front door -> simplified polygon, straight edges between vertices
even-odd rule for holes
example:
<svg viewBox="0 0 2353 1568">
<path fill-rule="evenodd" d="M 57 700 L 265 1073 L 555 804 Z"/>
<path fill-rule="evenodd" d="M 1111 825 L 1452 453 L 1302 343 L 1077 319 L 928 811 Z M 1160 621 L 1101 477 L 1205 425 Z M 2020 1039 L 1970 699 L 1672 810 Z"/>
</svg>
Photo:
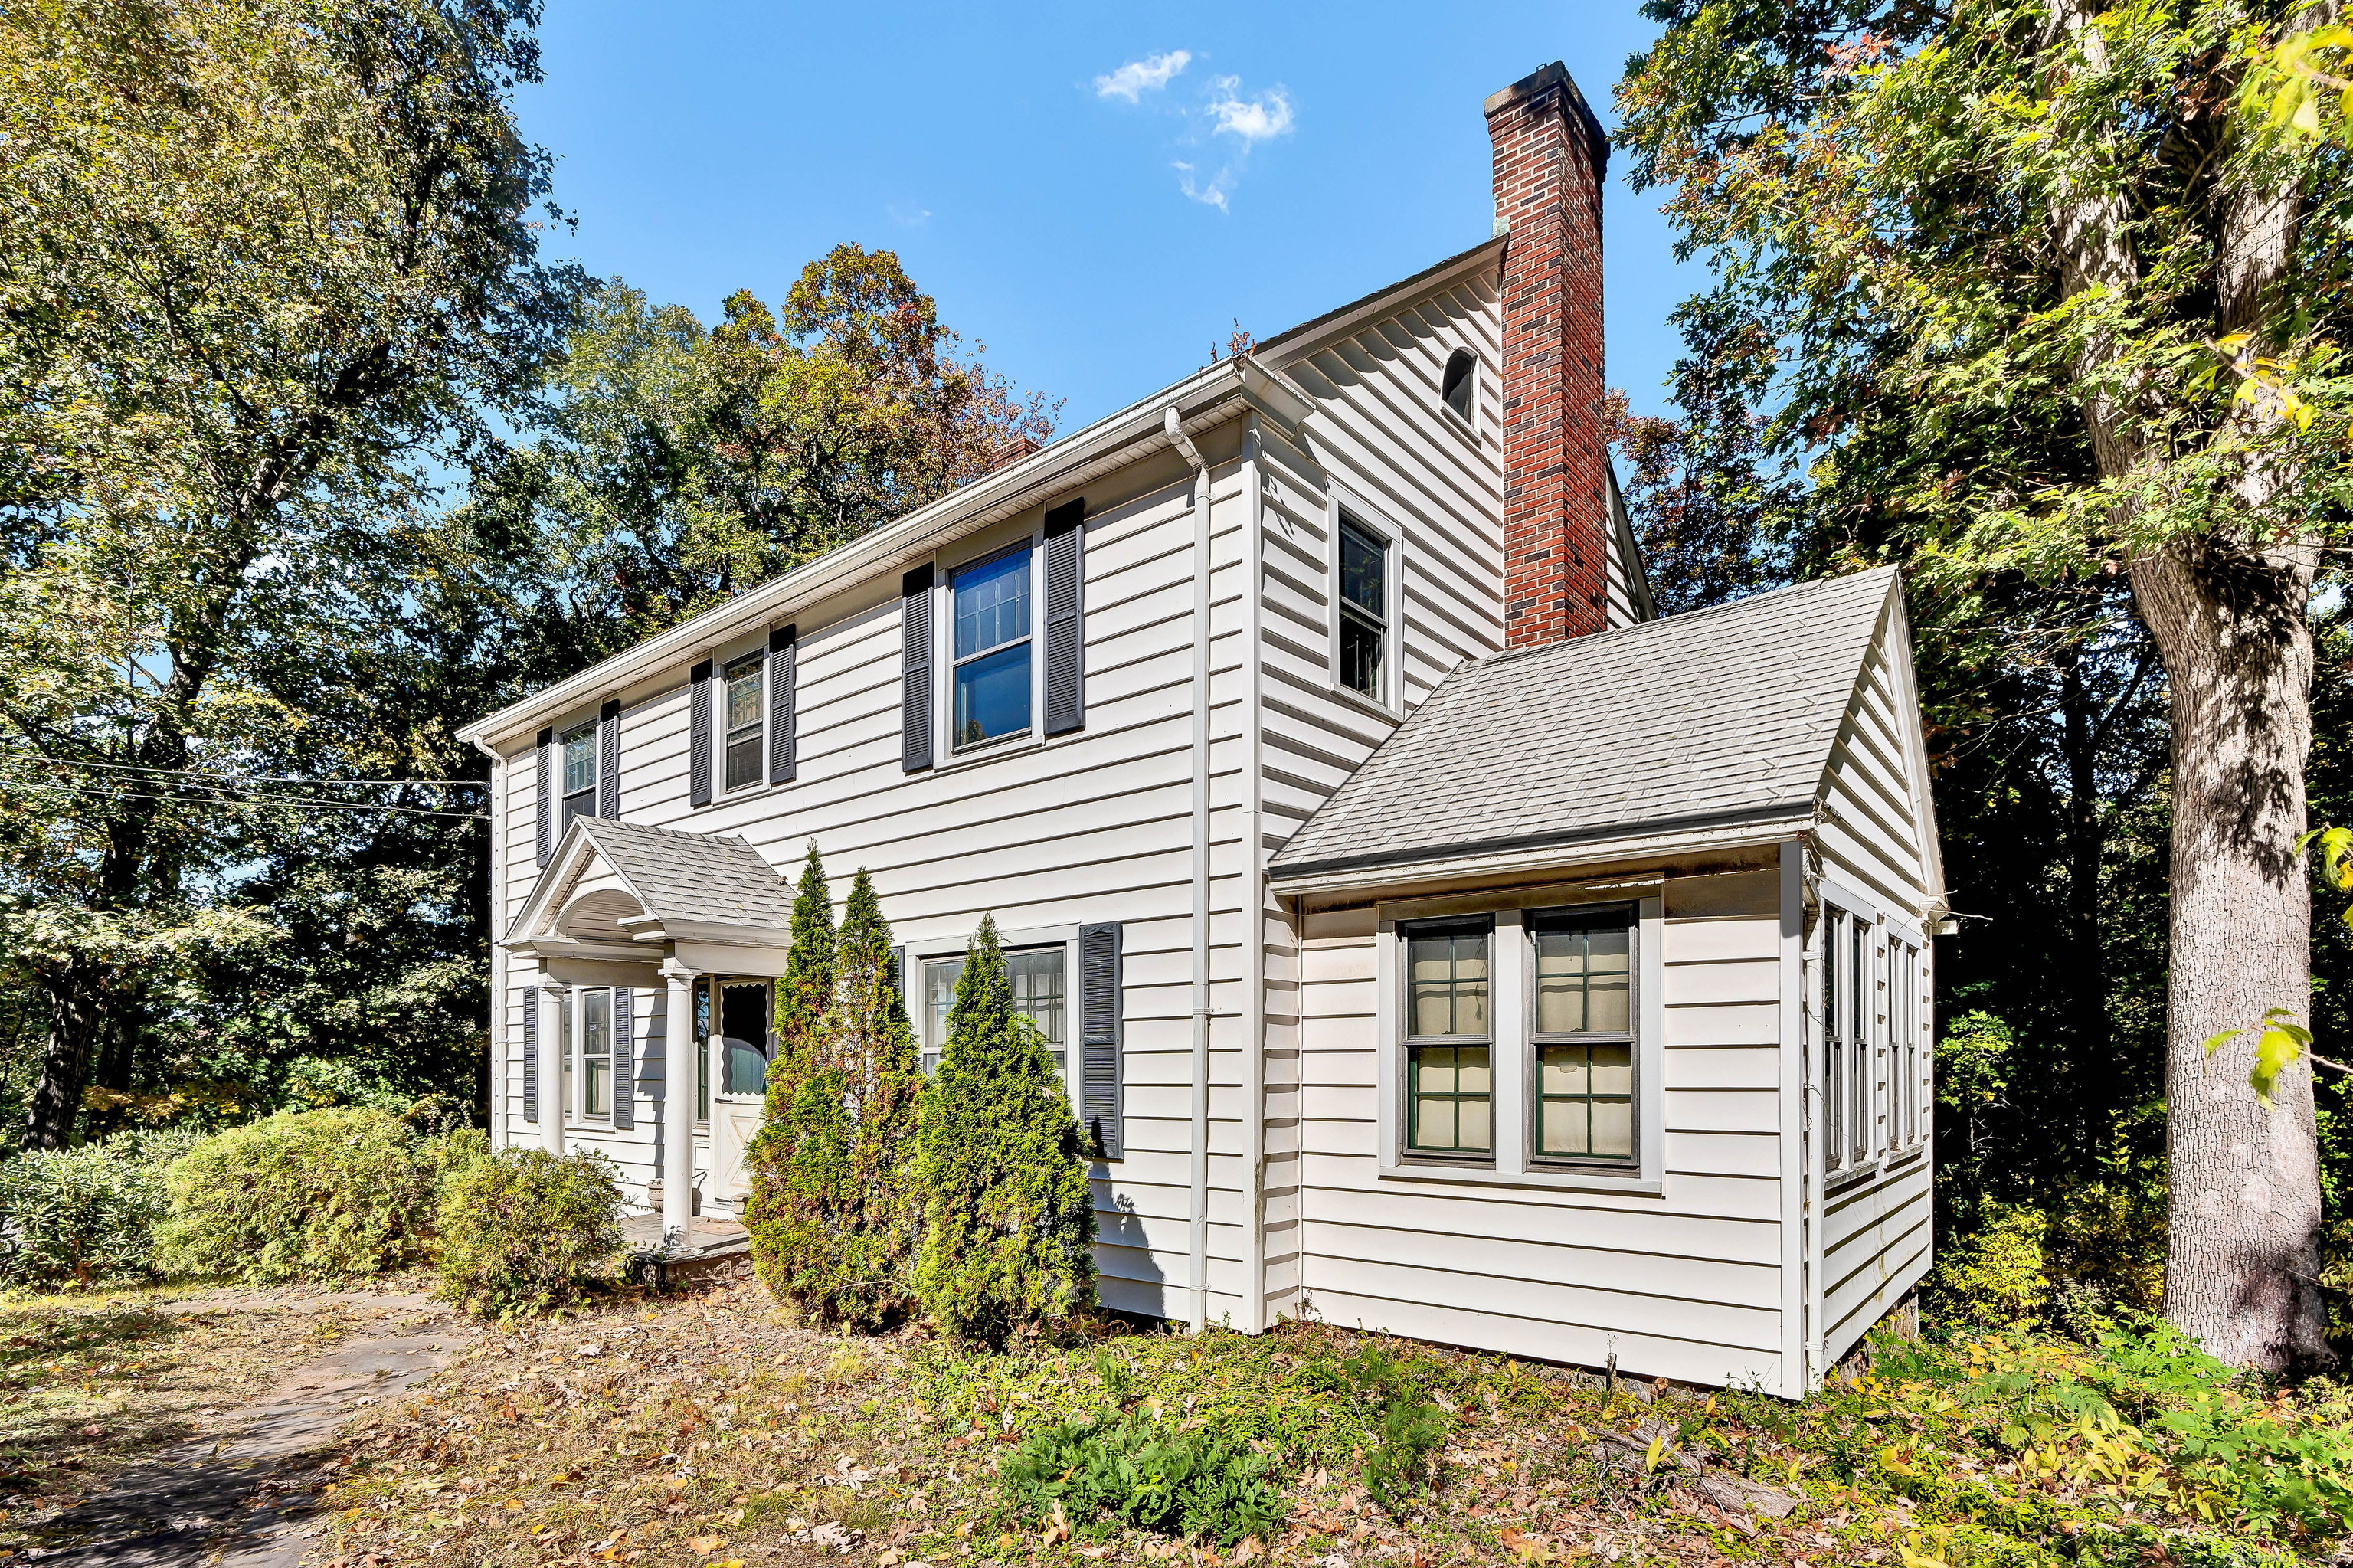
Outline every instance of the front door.
<svg viewBox="0 0 2353 1568">
<path fill-rule="evenodd" d="M 715 1093 L 712 1112 L 712 1195 L 721 1201 L 740 1202 L 749 1189 L 744 1155 L 762 1121 L 765 1105 L 765 1078 L 773 1050 L 771 1011 L 774 981 L 766 979 L 723 979 L 717 984 L 720 1000 L 718 1025 L 711 1043 Z"/>
</svg>

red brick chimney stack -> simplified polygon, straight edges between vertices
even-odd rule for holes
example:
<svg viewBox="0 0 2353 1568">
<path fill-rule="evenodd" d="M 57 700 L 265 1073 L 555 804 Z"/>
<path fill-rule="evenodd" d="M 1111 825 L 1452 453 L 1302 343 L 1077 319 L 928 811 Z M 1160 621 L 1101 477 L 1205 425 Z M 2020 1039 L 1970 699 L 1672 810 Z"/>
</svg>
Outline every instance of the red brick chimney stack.
<svg viewBox="0 0 2353 1568">
<path fill-rule="evenodd" d="M 1607 138 L 1564 67 L 1556 61 L 1489 98 L 1484 106 L 1493 144 L 1496 230 L 1509 235 L 1504 260 L 1502 418 L 1504 449 L 1504 556 L 1506 646 L 1523 648 L 1604 630 L 1607 513 L 1603 384 L 1601 191 L 1608 154 Z"/>
</svg>

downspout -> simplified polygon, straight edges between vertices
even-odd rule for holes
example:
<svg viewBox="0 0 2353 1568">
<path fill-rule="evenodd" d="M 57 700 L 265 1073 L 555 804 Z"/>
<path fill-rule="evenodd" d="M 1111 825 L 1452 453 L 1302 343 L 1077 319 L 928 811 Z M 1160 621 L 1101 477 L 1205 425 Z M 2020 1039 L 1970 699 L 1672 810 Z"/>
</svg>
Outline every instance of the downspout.
<svg viewBox="0 0 2353 1568">
<path fill-rule="evenodd" d="M 1267 1329 L 1266 1247 L 1266 885 L 1263 841 L 1263 608 L 1264 435 L 1257 415 L 1250 418 L 1242 481 L 1247 485 L 1243 546 L 1246 640 L 1244 762 L 1246 792 L 1242 863 L 1246 869 L 1241 897 L 1244 918 L 1244 1095 L 1247 1232 L 1244 1330 L 1255 1334 Z"/>
<path fill-rule="evenodd" d="M 1823 952 L 1826 927 L 1820 916 L 1817 860 L 1812 838 L 1803 836 L 1795 842 L 1799 860 L 1800 921 L 1809 920 L 1812 930 L 1802 938 L 1805 979 L 1800 990 L 1800 1005 L 1804 1017 L 1803 1099 L 1808 1137 L 1803 1155 L 1807 1210 L 1807 1283 L 1803 1355 L 1804 1392 L 1810 1392 L 1824 1377 L 1827 1338 L 1826 1313 L 1827 1178 L 1824 1145 L 1827 1125 L 1825 1089 L 1817 1067 L 1820 1033 L 1823 1027 L 1822 989 L 1828 975 Z"/>
<path fill-rule="evenodd" d="M 1192 862 L 1193 1003 L 1191 1082 L 1191 1328 L 1198 1333 L 1208 1326 L 1209 1054 L 1210 1036 L 1210 475 L 1208 464 L 1183 429 L 1173 406 L 1164 412 L 1164 429 L 1172 446 L 1193 470 L 1194 588 Z"/>
</svg>

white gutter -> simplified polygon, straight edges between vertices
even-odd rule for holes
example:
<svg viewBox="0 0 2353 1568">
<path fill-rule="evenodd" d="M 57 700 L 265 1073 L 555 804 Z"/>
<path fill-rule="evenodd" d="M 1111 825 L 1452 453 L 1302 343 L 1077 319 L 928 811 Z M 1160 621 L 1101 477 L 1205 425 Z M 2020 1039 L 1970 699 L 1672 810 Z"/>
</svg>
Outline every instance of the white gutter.
<svg viewBox="0 0 2353 1568">
<path fill-rule="evenodd" d="M 1210 736 L 1211 481 L 1208 466 L 1184 429 L 1175 407 L 1164 411 L 1164 430 L 1169 442 L 1195 471 L 1192 507 L 1194 522 L 1194 588 L 1192 863 L 1193 1014 L 1191 1078 L 1191 1326 L 1197 1333 L 1208 1327 L 1208 1085 L 1210 1031 Z"/>
<path fill-rule="evenodd" d="M 561 713 L 647 678 L 734 635 L 792 618 L 803 607 L 1024 509 L 1127 458 L 1128 450 L 1140 444 L 1161 445 L 1168 411 L 1194 419 L 1220 404 L 1238 397 L 1293 432 L 1314 407 L 1293 384 L 1243 355 L 1218 362 L 1137 404 L 1119 411 L 810 562 L 468 726 L 459 735 L 480 748 L 534 729 Z"/>
</svg>

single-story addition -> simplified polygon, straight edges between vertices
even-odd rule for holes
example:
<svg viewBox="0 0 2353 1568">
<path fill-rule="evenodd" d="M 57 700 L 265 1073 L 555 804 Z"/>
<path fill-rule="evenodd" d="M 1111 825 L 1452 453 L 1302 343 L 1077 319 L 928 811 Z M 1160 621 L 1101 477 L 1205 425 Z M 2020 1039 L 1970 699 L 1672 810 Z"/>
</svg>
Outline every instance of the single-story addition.
<svg viewBox="0 0 2353 1568">
<path fill-rule="evenodd" d="M 1018 1001 L 1050 1040 L 1095 1160 L 1101 1298 L 1112 1308 L 1251 1332 L 1294 1315 L 1630 1372 L 1802 1393 L 1918 1280 L 1930 1263 L 1929 941 L 1946 915 L 1903 597 L 1893 572 L 1866 572 L 1658 620 L 1609 468 L 1602 408 L 1599 196 L 1608 144 L 1557 63 L 1490 98 L 1495 237 L 1174 385 L 470 727 L 493 766 L 493 1134 L 502 1144 L 600 1149 L 670 1230 L 739 1205 L 769 1056 L 772 986 L 788 954 L 788 880 L 812 840 L 837 877 L 868 867 L 895 929 L 910 1010 L 930 1062 L 968 934 L 993 911 Z"/>
</svg>

